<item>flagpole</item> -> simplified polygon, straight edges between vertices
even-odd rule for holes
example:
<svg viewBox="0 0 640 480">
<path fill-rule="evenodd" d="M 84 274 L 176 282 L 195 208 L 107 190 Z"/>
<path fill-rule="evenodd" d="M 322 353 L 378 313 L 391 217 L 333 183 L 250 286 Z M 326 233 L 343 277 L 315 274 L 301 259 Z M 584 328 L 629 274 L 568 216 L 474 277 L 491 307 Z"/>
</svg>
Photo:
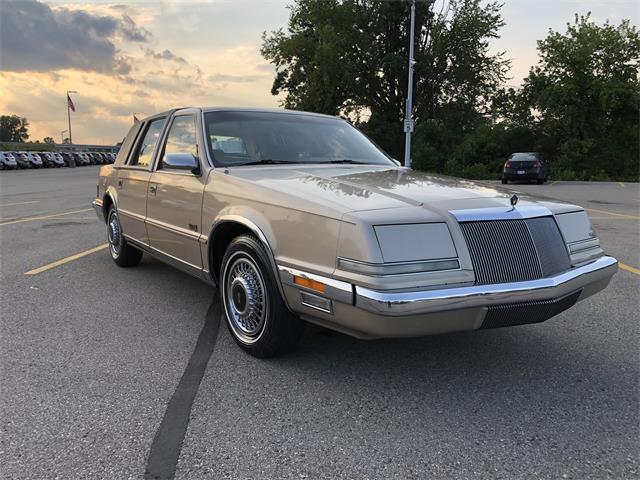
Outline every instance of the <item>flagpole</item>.
<svg viewBox="0 0 640 480">
<path fill-rule="evenodd" d="M 67 97 L 66 100 L 67 104 L 68 122 L 68 129 L 70 144 L 73 144 L 72 137 L 71 123 L 70 116 L 70 108 L 69 101 L 70 97 L 69 94 L 72 93 L 78 93 L 75 91 L 67 91 L 66 93 Z"/>
<path fill-rule="evenodd" d="M 412 167 L 411 154 L 411 138 L 414 128 L 414 121 L 412 117 L 413 101 L 413 90 L 414 68 L 415 63 L 414 56 L 415 17 L 416 0 L 413 0 L 411 5 L 410 36 L 408 72 L 408 93 L 406 103 L 406 110 L 404 123 L 405 141 L 405 147 L 404 166 L 408 167 Z"/>
</svg>

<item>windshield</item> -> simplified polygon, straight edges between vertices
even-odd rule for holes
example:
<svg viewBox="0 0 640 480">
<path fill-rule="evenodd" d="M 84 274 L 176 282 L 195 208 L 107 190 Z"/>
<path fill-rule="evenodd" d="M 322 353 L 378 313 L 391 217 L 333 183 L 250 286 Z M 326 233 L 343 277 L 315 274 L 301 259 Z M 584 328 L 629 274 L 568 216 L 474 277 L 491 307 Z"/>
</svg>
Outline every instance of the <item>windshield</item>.
<svg viewBox="0 0 640 480">
<path fill-rule="evenodd" d="M 357 163 L 394 165 L 388 156 L 363 134 L 342 119 L 309 115 L 263 112 L 227 112 L 222 111 L 205 113 L 206 135 L 214 163 L 220 166 L 229 166 L 262 163 Z"/>
<path fill-rule="evenodd" d="M 518 161 L 531 161 L 529 162 L 537 161 L 539 160 L 538 155 L 535 153 L 513 153 L 509 159 L 509 160 Z"/>
</svg>

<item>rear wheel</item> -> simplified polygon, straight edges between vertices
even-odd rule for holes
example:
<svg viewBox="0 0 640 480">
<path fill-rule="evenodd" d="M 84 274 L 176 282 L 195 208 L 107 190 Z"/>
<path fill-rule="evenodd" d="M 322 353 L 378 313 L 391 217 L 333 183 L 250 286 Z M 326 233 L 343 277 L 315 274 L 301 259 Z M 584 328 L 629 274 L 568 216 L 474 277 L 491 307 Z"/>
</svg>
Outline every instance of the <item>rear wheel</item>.
<svg viewBox="0 0 640 480">
<path fill-rule="evenodd" d="M 107 224 L 107 233 L 109 249 L 112 258 L 117 265 L 121 267 L 137 266 L 140 262 L 142 257 L 142 251 L 128 244 L 123 234 L 116 208 L 113 204 L 109 210 Z"/>
<path fill-rule="evenodd" d="M 504 184 L 508 184 L 508 180 L 506 178 L 502 178 L 501 183 Z"/>
<path fill-rule="evenodd" d="M 275 275 L 269 265 L 268 257 L 261 243 L 253 235 L 241 235 L 233 240 L 227 248 L 223 259 L 219 278 L 221 298 L 228 328 L 237 344 L 244 350 L 254 356 L 262 358 L 270 357 L 290 351 L 296 346 L 304 330 L 304 322 L 288 310 L 277 287 Z"/>
</svg>

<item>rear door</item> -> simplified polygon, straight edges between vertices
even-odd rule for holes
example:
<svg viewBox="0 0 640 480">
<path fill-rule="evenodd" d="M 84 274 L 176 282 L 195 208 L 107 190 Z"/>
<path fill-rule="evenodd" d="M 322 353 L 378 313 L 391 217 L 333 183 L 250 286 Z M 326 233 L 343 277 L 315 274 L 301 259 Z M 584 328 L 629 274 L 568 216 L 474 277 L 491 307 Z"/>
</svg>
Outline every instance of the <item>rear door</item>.
<svg viewBox="0 0 640 480">
<path fill-rule="evenodd" d="M 152 118 L 144 124 L 138 134 L 136 141 L 126 162 L 118 168 L 116 189 L 118 193 L 117 207 L 120 221 L 124 235 L 146 245 L 149 243 L 145 221 L 148 183 L 151 175 L 151 168 L 153 156 L 166 121 L 166 117 Z"/>
<path fill-rule="evenodd" d="M 194 173 L 190 171 L 173 169 L 163 161 L 166 154 L 189 154 L 199 158 L 196 121 L 198 112 L 192 111 L 188 113 L 179 113 L 172 118 L 167 130 L 165 141 L 156 162 L 157 164 L 149 182 L 149 192 L 147 200 L 147 229 L 149 236 L 149 243 L 152 248 L 181 262 L 184 266 L 199 270 L 203 265 L 200 249 L 200 242 L 202 210 L 202 200 L 206 177 L 202 162 L 198 159 L 200 163 L 200 173 Z"/>
</svg>

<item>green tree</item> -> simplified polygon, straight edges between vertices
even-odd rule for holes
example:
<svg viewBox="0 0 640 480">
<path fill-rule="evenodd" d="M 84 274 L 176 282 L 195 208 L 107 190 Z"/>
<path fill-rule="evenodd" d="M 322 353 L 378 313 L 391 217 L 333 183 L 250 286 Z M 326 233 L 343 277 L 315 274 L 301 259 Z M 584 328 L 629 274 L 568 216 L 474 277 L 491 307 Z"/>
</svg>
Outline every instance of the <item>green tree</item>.
<svg viewBox="0 0 640 480">
<path fill-rule="evenodd" d="M 46 144 L 55 145 L 55 140 L 51 137 L 47 136 L 49 137 L 44 137 L 43 142 Z"/>
<path fill-rule="evenodd" d="M 24 142 L 29 138 L 28 129 L 29 124 L 26 118 L 15 115 L 2 115 L 0 118 L 0 141 L 7 142 Z"/>
<path fill-rule="evenodd" d="M 402 120 L 407 92 L 407 68 L 410 1 L 358 0 L 296 0 L 292 7 L 287 31 L 279 30 L 263 35 L 262 55 L 277 67 L 271 94 L 285 94 L 283 105 L 289 108 L 349 116 L 362 126 L 372 138 L 390 153 L 399 157 L 403 148 Z M 438 4 L 440 8 L 434 12 L 434 1 L 420 1 L 417 8 L 416 23 L 416 48 L 415 119 L 426 126 L 415 134 L 422 137 L 422 155 L 436 154 L 438 149 L 426 135 L 434 130 L 450 130 L 458 136 L 475 125 L 490 111 L 493 95 L 497 92 L 508 68 L 508 62 L 499 54 L 489 53 L 489 40 L 497 37 L 499 28 L 503 25 L 499 3 L 476 0 L 448 0 Z"/>
<path fill-rule="evenodd" d="M 638 74 L 638 59 L 640 55 L 640 36 L 636 28 L 626 19 L 616 27 L 606 22 L 602 25 L 595 24 L 589 16 L 576 16 L 574 23 L 568 23 L 566 33 L 561 33 L 550 30 L 546 38 L 538 43 L 539 63 L 531 69 L 521 92 L 522 98 L 536 114 L 536 120 L 546 141 L 555 152 L 555 170 L 573 172 L 582 178 L 638 178 L 639 144 L 640 86 Z"/>
</svg>

